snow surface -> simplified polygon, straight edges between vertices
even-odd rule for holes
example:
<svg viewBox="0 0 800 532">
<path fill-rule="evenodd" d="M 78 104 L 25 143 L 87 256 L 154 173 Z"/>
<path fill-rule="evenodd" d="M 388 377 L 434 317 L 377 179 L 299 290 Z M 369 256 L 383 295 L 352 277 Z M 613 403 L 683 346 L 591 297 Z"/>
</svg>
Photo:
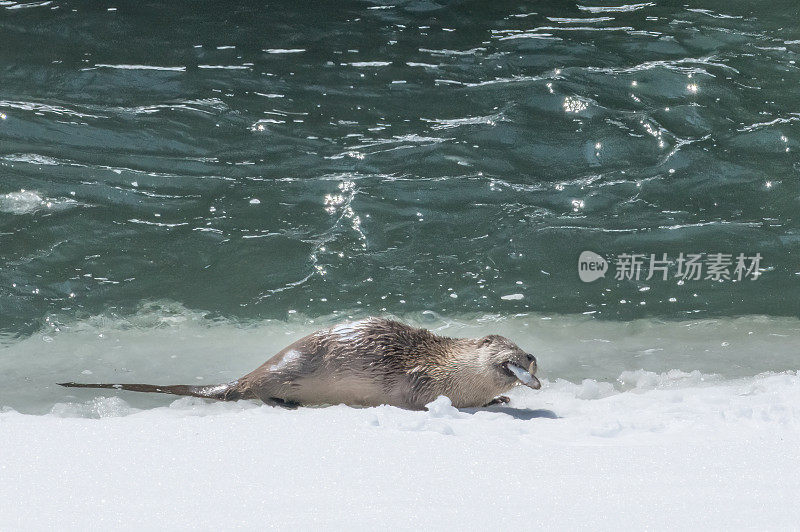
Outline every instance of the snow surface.
<svg viewBox="0 0 800 532">
<path fill-rule="evenodd" d="M 544 380 L 541 392 L 519 387 L 511 392 L 511 404 L 476 411 L 454 409 L 446 398 L 438 398 L 425 413 L 387 407 L 357 409 L 341 406 L 287 410 L 247 402 L 219 403 L 184 397 L 166 407 L 138 410 L 123 400 L 132 394 L 99 391 L 92 401 L 56 404 L 49 415 L 35 416 L 8 410 L 0 413 L 0 529 L 87 530 L 165 528 L 184 530 L 311 527 L 329 529 L 508 529 L 512 527 L 556 529 L 796 529 L 800 514 L 800 429 L 800 377 L 795 371 L 732 379 L 699 373 L 627 371 L 616 382 Z"/>
</svg>

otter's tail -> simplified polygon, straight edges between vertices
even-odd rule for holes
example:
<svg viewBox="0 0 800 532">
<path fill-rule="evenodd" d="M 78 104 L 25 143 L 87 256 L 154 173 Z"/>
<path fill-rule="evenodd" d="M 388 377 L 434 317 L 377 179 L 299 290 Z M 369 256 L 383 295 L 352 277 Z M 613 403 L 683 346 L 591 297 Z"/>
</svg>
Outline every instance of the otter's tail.
<svg viewBox="0 0 800 532">
<path fill-rule="evenodd" d="M 93 384 L 83 383 L 68 382 L 64 383 L 57 383 L 61 386 L 70 387 L 104 389 L 113 389 L 140 392 L 158 393 L 199 397 L 227 401 L 237 400 L 243 398 L 243 394 L 236 389 L 236 382 L 224 384 L 200 386 L 184 385 L 169 385 L 133 384 Z"/>
</svg>

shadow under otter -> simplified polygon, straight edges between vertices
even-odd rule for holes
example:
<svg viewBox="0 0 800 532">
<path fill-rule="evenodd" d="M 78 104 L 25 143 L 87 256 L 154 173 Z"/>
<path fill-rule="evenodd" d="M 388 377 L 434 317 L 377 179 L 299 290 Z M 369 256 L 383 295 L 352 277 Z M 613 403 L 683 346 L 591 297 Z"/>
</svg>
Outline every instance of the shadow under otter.
<svg viewBox="0 0 800 532">
<path fill-rule="evenodd" d="M 285 406 L 343 404 L 354 406 L 375 406 L 386 404 L 409 409 L 421 410 L 440 395 L 446 395 L 455 407 L 462 408 L 507 403 L 509 398 L 500 395 L 520 383 L 538 390 L 541 385 L 535 375 L 537 360 L 505 337 L 492 335 L 476 339 L 463 339 L 438 336 L 425 329 L 414 328 L 396 321 L 378 318 L 368 318 L 361 321 L 346 323 L 315 332 L 286 347 L 254 371 L 231 383 L 204 386 L 184 385 L 59 383 L 65 387 L 99 388 L 190 396 L 227 401 L 243 399 L 261 399 L 265 404 Z"/>
</svg>

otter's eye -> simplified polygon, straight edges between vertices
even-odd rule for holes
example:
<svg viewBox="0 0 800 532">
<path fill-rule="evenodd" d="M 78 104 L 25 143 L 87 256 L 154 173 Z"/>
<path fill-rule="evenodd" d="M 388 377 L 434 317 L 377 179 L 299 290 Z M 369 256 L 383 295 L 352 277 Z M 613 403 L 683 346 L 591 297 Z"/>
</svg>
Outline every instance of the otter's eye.
<svg viewBox="0 0 800 532">
<path fill-rule="evenodd" d="M 492 342 L 492 338 L 490 337 L 484 337 L 481 342 L 481 346 L 486 346 L 491 344 Z"/>
</svg>

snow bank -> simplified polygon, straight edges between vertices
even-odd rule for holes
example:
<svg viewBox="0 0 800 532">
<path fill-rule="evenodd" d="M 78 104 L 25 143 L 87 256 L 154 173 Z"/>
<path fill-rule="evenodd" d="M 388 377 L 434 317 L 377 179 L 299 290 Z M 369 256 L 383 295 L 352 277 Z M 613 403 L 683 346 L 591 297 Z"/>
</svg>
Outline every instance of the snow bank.
<svg viewBox="0 0 800 532">
<path fill-rule="evenodd" d="M 241 323 L 225 319 L 209 319 L 204 312 L 190 310 L 172 301 L 150 302 L 133 315 L 104 314 L 76 320 L 70 313 L 47 316 L 41 332 L 26 337 L 0 335 L 0 408 L 7 405 L 21 412 L 36 414 L 49 412 L 54 404 L 69 401 L 86 402 L 97 396 L 96 391 L 61 388 L 53 383 L 69 381 L 96 382 L 128 382 L 211 385 L 234 380 L 258 367 L 285 346 L 318 329 L 341 324 L 345 317 L 340 315 L 312 318 L 297 315 L 289 321 L 269 320 Z M 751 377 L 765 371 L 798 370 L 797 339 L 800 334 L 800 319 L 757 316 L 681 321 L 641 320 L 626 322 L 594 320 L 586 316 L 548 316 L 537 314 L 443 318 L 427 311 L 398 317 L 402 321 L 426 328 L 445 336 L 478 338 L 488 334 L 503 334 L 538 358 L 537 376 L 554 382 L 558 378 L 578 383 L 588 378 L 597 381 L 597 392 L 587 383 L 585 399 L 604 392 L 622 374 L 628 387 L 634 384 L 630 370 L 643 369 L 660 374 L 677 368 L 686 371 L 695 370 L 727 379 Z M 148 408 L 169 404 L 169 397 L 144 394 L 127 394 L 124 399 L 133 407 Z"/>
<path fill-rule="evenodd" d="M 101 397 L 82 403 L 56 405 L 47 416 L 32 416 L 9 411 L 0 414 L 0 529 L 149 529 L 166 526 L 179 530 L 252 527 L 362 529 L 382 527 L 405 529 L 505 528 L 590 529 L 771 529 L 796 527 L 799 517 L 800 477 L 796 474 L 800 451 L 800 376 L 792 372 L 729 380 L 695 372 L 624 373 L 618 382 L 543 380 L 543 390 L 514 389 L 511 404 L 483 410 L 456 410 L 445 397 L 433 402 L 428 412 L 412 412 L 389 407 L 357 409 L 340 406 L 286 410 L 249 403 L 210 403 L 186 397 L 165 407 L 140 410 L 123 401 L 129 394 Z"/>
</svg>

